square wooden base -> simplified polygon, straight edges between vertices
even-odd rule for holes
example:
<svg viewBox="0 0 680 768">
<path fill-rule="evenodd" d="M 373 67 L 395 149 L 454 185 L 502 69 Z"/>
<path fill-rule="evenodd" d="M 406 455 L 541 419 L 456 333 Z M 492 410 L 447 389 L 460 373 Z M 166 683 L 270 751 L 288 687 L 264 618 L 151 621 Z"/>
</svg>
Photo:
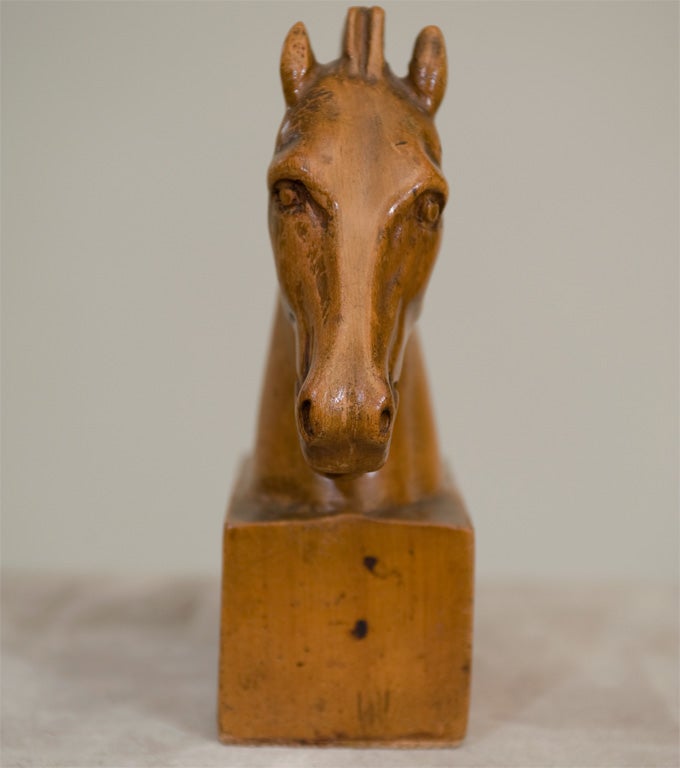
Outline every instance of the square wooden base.
<svg viewBox="0 0 680 768">
<path fill-rule="evenodd" d="M 220 737 L 224 742 L 410 746 L 438 746 L 458 744 L 465 735 L 468 712 L 471 659 L 474 542 L 472 527 L 459 497 L 453 493 L 424 504 L 371 517 L 353 514 L 262 522 L 253 521 L 253 502 L 235 497 L 225 523 L 218 714 Z"/>
</svg>

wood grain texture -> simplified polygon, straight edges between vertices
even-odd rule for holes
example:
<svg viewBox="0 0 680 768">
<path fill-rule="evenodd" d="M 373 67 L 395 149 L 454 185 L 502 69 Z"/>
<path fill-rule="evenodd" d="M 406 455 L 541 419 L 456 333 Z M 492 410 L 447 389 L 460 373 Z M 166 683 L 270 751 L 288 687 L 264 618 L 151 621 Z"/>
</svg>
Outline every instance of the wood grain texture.
<svg viewBox="0 0 680 768">
<path fill-rule="evenodd" d="M 249 500 L 235 497 L 225 524 L 219 708 L 219 735 L 224 742 L 418 746 L 454 745 L 464 738 L 467 723 L 471 661 L 474 534 L 459 497 L 452 490 L 402 517 L 344 513 L 320 518 L 255 521 Z"/>
</svg>

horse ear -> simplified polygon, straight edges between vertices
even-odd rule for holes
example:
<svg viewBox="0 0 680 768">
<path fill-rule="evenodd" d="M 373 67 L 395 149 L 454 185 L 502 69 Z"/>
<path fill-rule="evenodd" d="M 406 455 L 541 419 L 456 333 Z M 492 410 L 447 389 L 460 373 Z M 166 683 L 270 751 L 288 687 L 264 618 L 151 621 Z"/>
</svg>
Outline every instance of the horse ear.
<svg viewBox="0 0 680 768">
<path fill-rule="evenodd" d="M 304 83 L 310 72 L 316 64 L 305 26 L 302 22 L 298 22 L 290 29 L 283 46 L 280 65 L 280 71 L 285 99 L 288 106 L 293 106 L 299 99 Z"/>
<path fill-rule="evenodd" d="M 434 115 L 438 108 L 443 97 L 447 81 L 447 64 L 445 44 L 441 30 L 435 26 L 428 26 L 421 31 L 416 40 L 407 78 L 429 114 Z"/>
</svg>

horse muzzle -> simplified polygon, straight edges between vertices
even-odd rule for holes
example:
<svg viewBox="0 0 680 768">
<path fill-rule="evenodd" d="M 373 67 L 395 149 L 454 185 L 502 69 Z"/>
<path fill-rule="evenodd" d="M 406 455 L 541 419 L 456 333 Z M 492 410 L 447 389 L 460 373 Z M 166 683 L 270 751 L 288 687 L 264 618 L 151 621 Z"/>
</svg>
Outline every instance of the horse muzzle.
<svg viewBox="0 0 680 768">
<path fill-rule="evenodd" d="M 314 386 L 314 382 L 305 383 L 300 390 L 297 400 L 297 424 L 301 447 L 304 457 L 312 469 L 320 474 L 333 475 L 362 474 L 380 469 L 387 459 L 389 450 L 396 407 L 395 399 L 388 382 L 376 381 L 369 385 L 347 388 Z"/>
</svg>

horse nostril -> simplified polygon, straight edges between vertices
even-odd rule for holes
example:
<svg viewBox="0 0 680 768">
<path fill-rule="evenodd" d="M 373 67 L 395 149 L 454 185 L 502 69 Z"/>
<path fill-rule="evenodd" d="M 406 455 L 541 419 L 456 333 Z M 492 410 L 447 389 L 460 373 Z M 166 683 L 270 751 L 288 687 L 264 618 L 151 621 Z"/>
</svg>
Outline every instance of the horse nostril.
<svg viewBox="0 0 680 768">
<path fill-rule="evenodd" d="M 386 408 L 381 411 L 379 424 L 380 428 L 380 433 L 383 435 L 387 434 L 389 430 L 391 422 L 391 412 L 389 408 Z"/>
<path fill-rule="evenodd" d="M 299 408 L 300 419 L 301 425 L 307 437 L 312 438 L 314 434 L 311 421 L 311 408 L 312 404 L 310 399 L 305 399 L 301 404 Z"/>
</svg>

